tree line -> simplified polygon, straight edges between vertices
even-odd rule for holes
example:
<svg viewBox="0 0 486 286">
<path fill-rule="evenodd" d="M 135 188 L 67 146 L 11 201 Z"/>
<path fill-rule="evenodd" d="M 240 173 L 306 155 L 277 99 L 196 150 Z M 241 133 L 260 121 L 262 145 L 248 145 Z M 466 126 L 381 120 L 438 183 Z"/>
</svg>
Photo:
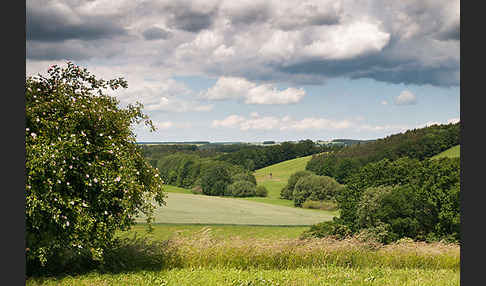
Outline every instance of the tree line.
<svg viewBox="0 0 486 286">
<path fill-rule="evenodd" d="M 402 157 L 414 158 L 420 160 L 431 157 L 453 146 L 460 144 L 460 127 L 459 123 L 441 125 L 434 125 L 424 128 L 409 130 L 404 133 L 395 134 L 387 137 L 363 144 L 357 144 L 349 146 L 333 152 L 315 155 L 306 165 L 306 169 L 320 175 L 326 175 L 334 178 L 340 183 L 346 183 L 350 176 L 368 163 L 372 162 L 376 162 L 385 158 L 391 160 L 395 160 Z"/>
</svg>

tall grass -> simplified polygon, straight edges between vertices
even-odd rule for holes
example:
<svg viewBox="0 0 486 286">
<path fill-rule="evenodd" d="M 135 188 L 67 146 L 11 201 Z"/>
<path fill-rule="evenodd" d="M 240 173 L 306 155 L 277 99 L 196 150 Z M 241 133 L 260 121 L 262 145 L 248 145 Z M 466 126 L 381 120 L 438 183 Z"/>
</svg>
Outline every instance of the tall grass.
<svg viewBox="0 0 486 286">
<path fill-rule="evenodd" d="M 210 237 L 210 229 L 206 229 L 195 239 L 181 238 L 174 241 L 174 245 L 177 250 L 181 263 L 178 267 L 230 267 L 244 270 L 252 268 L 265 269 L 294 269 L 304 267 L 338 266 L 347 267 L 386 267 L 396 269 L 410 268 L 429 269 L 444 269 L 459 270 L 459 249 L 458 245 L 440 243 L 430 244 L 415 242 L 398 243 L 384 246 L 380 244 L 364 242 L 353 239 L 340 240 L 328 239 L 311 239 L 307 240 L 291 239 L 276 240 L 254 239 L 215 240 Z"/>
<path fill-rule="evenodd" d="M 157 271 L 175 269 L 202 268 L 210 269 L 217 268 L 248 270 L 254 269 L 265 270 L 292 270 L 306 268 L 338 267 L 362 269 L 366 268 L 409 269 L 434 270 L 446 270 L 456 272 L 460 270 L 459 246 L 455 244 L 435 243 L 404 242 L 387 245 L 382 245 L 377 243 L 363 242 L 353 238 L 343 240 L 325 239 L 310 239 L 306 240 L 294 239 L 258 239 L 233 237 L 229 239 L 214 239 L 211 234 L 211 228 L 207 227 L 202 230 L 191 238 L 182 236 L 162 241 L 157 241 L 139 237 L 127 238 L 123 239 L 112 248 L 106 251 L 102 262 L 87 263 L 83 261 L 84 269 L 75 273 L 63 272 L 65 274 L 81 274 L 94 270 L 103 273 L 119 273 L 129 271 L 142 271 L 146 270 Z M 44 273 L 40 276 L 49 276 L 54 273 Z"/>
</svg>

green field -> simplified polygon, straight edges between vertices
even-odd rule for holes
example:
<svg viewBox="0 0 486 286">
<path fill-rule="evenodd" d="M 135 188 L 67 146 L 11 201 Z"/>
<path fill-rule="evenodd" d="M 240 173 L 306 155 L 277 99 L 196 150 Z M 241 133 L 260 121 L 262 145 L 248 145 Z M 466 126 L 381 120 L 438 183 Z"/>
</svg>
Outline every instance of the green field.
<svg viewBox="0 0 486 286">
<path fill-rule="evenodd" d="M 139 285 L 184 286 L 208 285 L 213 286 L 242 286 L 253 285 L 258 286 L 295 285 L 309 286 L 340 285 L 369 285 L 382 286 L 396 285 L 411 286 L 460 285 L 460 272 L 446 269 L 437 270 L 419 269 L 397 269 L 377 267 L 365 268 L 354 268 L 335 266 L 324 266 L 326 267 L 302 268 L 285 270 L 265 269 L 251 269 L 245 270 L 221 267 L 211 268 L 187 268 L 156 271 L 140 271 L 128 273 L 110 274 L 102 274 L 94 273 L 73 277 L 35 279 L 31 278 L 26 281 L 26 285 L 31 286 L 39 285 L 48 286 L 56 285 L 77 286 Z"/>
<path fill-rule="evenodd" d="M 460 157 L 460 145 L 456 145 L 456 146 L 450 148 L 432 157 L 432 159 L 436 159 L 440 158 L 445 157 L 453 158 Z"/>
<path fill-rule="evenodd" d="M 289 207 L 262 203 L 245 200 L 230 198 L 188 194 L 169 192 L 166 200 L 168 205 L 157 208 L 155 212 L 155 223 L 174 223 L 197 224 L 227 224 L 250 225 L 309 225 L 332 219 L 336 212 L 321 211 Z M 143 223 L 143 218 L 139 218 L 138 221 Z"/>
<path fill-rule="evenodd" d="M 151 233 L 147 233 L 147 224 L 137 224 L 129 231 L 121 232 L 119 233 L 120 237 L 131 237 L 136 234 L 138 236 L 145 236 L 160 241 L 170 239 L 174 239 L 178 237 L 184 237 L 188 238 L 198 236 L 203 233 L 209 234 L 215 239 L 229 239 L 237 237 L 240 238 L 282 239 L 294 239 L 299 237 L 301 233 L 310 228 L 306 226 L 265 226 L 243 225 L 221 225 L 209 224 L 205 225 L 187 224 L 154 224 L 153 229 Z"/>
<path fill-rule="evenodd" d="M 280 191 L 287 183 L 289 177 L 294 173 L 301 170 L 305 170 L 306 163 L 312 158 L 312 155 L 303 157 L 294 159 L 286 161 L 276 164 L 260 169 L 256 170 L 254 173 L 258 185 L 262 185 L 266 187 L 268 191 L 268 198 L 273 199 L 278 199 L 280 196 Z M 270 179 L 270 172 L 273 175 Z M 291 206 L 292 202 L 288 201 Z"/>
</svg>

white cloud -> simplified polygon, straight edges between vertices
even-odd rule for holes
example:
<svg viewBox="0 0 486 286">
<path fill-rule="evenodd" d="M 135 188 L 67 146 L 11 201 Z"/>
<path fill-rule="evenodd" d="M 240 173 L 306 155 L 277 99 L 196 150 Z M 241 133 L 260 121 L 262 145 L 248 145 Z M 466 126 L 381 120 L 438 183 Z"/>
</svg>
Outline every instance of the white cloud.
<svg viewBox="0 0 486 286">
<path fill-rule="evenodd" d="M 225 127 L 234 127 L 241 123 L 245 121 L 245 118 L 241 116 L 237 115 L 231 115 L 226 118 L 222 120 L 213 120 L 212 125 L 214 127 L 220 127 L 218 126 Z"/>
<path fill-rule="evenodd" d="M 227 117 L 221 120 L 215 120 L 211 123 L 213 127 L 218 127 L 237 128 L 243 131 L 254 130 L 269 130 L 292 131 L 319 130 L 342 130 L 351 129 L 356 131 L 365 130 L 372 131 L 395 130 L 400 129 L 404 126 L 375 126 L 365 125 L 358 123 L 363 120 L 337 120 L 324 118 L 312 117 L 305 118 L 298 120 L 287 115 L 282 117 L 270 116 L 261 116 L 254 112 L 251 113 L 249 118 L 234 114 Z"/>
<path fill-rule="evenodd" d="M 400 95 L 395 98 L 395 104 L 398 105 L 413 105 L 417 103 L 417 100 L 415 95 L 411 92 L 407 90 L 405 90 L 401 92 Z"/>
<path fill-rule="evenodd" d="M 152 121 L 152 122 L 157 129 L 164 129 L 162 130 L 168 129 L 174 126 L 174 123 L 170 121 L 158 122 L 160 121 Z"/>
<path fill-rule="evenodd" d="M 453 123 L 455 124 L 456 123 L 460 121 L 460 118 L 450 118 L 452 119 L 448 119 L 447 122 L 448 124 Z"/>
<path fill-rule="evenodd" d="M 290 87 L 283 90 L 277 90 L 272 84 L 266 84 L 258 85 L 243 78 L 235 77 L 220 77 L 213 87 L 210 88 L 206 91 L 201 93 L 200 97 L 210 100 L 241 99 L 247 104 L 290 104 L 299 102 L 306 94 L 304 90 Z"/>
</svg>

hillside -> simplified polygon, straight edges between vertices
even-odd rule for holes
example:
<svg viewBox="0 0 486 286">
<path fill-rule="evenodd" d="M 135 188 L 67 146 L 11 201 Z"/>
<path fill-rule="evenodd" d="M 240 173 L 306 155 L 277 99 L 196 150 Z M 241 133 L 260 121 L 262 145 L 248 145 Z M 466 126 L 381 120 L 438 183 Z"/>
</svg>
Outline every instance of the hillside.
<svg viewBox="0 0 486 286">
<path fill-rule="evenodd" d="M 355 144 L 327 154 L 317 155 L 311 159 L 305 169 L 320 175 L 324 175 L 332 177 L 341 183 L 345 183 L 350 176 L 366 164 L 379 161 L 383 159 L 396 160 L 402 157 L 407 157 L 422 160 L 432 157 L 454 146 L 460 144 L 460 122 L 453 124 L 434 125 L 418 129 L 409 130 L 403 133 L 395 134 L 363 144 Z"/>
<path fill-rule="evenodd" d="M 445 157 L 453 158 L 460 157 L 460 145 L 458 145 L 453 147 L 452 147 L 432 157 L 431 159 L 437 159 Z"/>
<path fill-rule="evenodd" d="M 266 204 L 238 199 L 199 195 L 176 193 L 168 193 L 167 205 L 159 208 L 155 212 L 155 223 L 178 223 L 201 224 L 225 224 L 248 225 L 309 225 L 320 222 L 331 220 L 333 216 L 332 212 L 318 211 L 274 205 Z M 138 222 L 145 222 L 142 217 L 137 219 Z"/>
<path fill-rule="evenodd" d="M 301 170 L 304 170 L 307 163 L 312 157 L 312 155 L 307 156 L 281 162 L 261 169 L 256 170 L 254 173 L 258 185 L 262 185 L 266 187 L 268 191 L 268 198 L 275 199 L 279 199 L 280 195 L 280 191 L 287 183 L 289 177 L 294 173 Z"/>
</svg>

